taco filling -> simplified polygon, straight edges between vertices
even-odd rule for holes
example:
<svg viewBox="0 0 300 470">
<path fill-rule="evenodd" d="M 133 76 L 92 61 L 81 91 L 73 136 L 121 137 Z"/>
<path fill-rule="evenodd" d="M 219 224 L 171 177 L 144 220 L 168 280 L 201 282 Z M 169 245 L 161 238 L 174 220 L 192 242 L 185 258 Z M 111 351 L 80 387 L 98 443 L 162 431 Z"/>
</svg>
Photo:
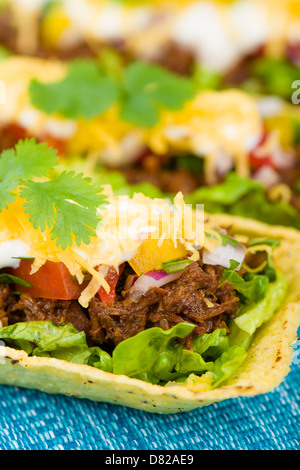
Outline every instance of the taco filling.
<svg viewBox="0 0 300 470">
<path fill-rule="evenodd" d="M 178 193 L 173 202 L 148 198 L 140 193 L 129 196 L 113 196 L 110 187 L 100 188 L 82 175 L 66 171 L 51 179 L 51 171 L 57 163 L 55 152 L 44 144 L 36 144 L 33 140 L 19 141 L 15 149 L 3 152 L 0 161 L 2 208 L 0 219 L 1 286 L 0 291 L 0 338 L 8 347 L 25 351 L 28 355 L 61 359 L 78 364 L 86 364 L 108 372 L 162 385 L 172 381 L 184 382 L 192 374 L 215 388 L 232 377 L 245 358 L 257 329 L 271 318 L 283 303 L 286 295 L 287 281 L 274 265 L 271 254 L 281 243 L 274 239 L 235 239 L 226 228 L 217 227 L 206 219 L 202 211 L 195 212 L 185 205 L 182 194 Z"/>
<path fill-rule="evenodd" d="M 271 117 L 249 94 L 233 89 L 218 91 L 200 89 L 192 79 L 177 76 L 157 66 L 137 60 L 124 68 L 114 62 L 102 60 L 101 65 L 94 61 L 76 61 L 68 64 L 25 57 L 10 57 L 0 64 L 0 75 L 6 86 L 7 102 L 0 117 L 0 149 L 10 148 L 21 139 L 33 137 L 58 149 L 64 169 L 77 168 L 98 181 L 110 183 L 117 194 L 131 194 L 141 192 L 150 197 L 173 197 L 181 190 L 187 197 L 187 202 L 195 205 L 205 203 L 207 211 L 247 216 L 267 223 L 300 228 L 299 182 L 300 178 L 299 139 L 299 117 L 294 109 L 283 103 Z"/>
<path fill-rule="evenodd" d="M 33 55 L 49 58 L 56 57 L 64 60 L 79 57 L 98 57 L 102 49 L 109 47 L 120 52 L 127 61 L 138 58 L 160 63 L 167 68 L 182 74 L 191 74 L 196 64 L 200 64 L 206 70 L 210 70 L 230 83 L 245 82 L 264 84 L 265 80 L 257 66 L 257 59 L 280 58 L 289 65 L 299 67 L 299 5 L 293 0 L 212 1 L 207 2 L 182 0 L 116 2 L 109 0 L 99 2 L 92 0 L 68 0 L 31 2 L 22 0 L 0 0 L 0 42 L 14 53 Z"/>
</svg>

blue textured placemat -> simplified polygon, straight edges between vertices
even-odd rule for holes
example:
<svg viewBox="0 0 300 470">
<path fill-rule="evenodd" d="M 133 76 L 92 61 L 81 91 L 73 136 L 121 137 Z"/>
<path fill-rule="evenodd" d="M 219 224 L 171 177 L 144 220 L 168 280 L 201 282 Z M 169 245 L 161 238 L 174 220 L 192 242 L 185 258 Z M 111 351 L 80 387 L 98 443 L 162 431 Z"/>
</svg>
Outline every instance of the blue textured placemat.
<svg viewBox="0 0 300 470">
<path fill-rule="evenodd" d="M 155 415 L 119 406 L 98 403 L 57 395 L 48 395 L 41 392 L 13 387 L 0 387 L 0 450 L 156 450 L 217 450 L 221 449 L 230 450 L 234 449 L 247 450 L 258 449 L 269 450 L 300 449 L 300 365 L 294 364 L 291 372 L 282 384 L 274 392 L 261 396 L 230 400 L 178 415 Z"/>
</svg>

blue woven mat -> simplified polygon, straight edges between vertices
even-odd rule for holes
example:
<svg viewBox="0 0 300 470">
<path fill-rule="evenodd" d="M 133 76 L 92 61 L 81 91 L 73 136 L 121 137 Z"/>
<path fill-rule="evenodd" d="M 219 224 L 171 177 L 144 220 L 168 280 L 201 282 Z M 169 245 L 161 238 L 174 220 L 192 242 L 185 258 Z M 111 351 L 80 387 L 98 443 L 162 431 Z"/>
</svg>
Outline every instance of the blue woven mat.
<svg viewBox="0 0 300 470">
<path fill-rule="evenodd" d="M 268 450 L 300 449 L 300 365 L 294 364 L 291 372 L 282 384 L 274 391 L 262 396 L 230 400 L 186 413 L 175 415 L 155 415 L 119 406 L 97 403 L 58 395 L 52 396 L 41 392 L 13 387 L 0 387 L 0 450 L 156 450 L 200 450 L 204 449 L 215 450 L 223 449 L 228 450 L 236 449 L 245 450 L 259 449 Z"/>
</svg>

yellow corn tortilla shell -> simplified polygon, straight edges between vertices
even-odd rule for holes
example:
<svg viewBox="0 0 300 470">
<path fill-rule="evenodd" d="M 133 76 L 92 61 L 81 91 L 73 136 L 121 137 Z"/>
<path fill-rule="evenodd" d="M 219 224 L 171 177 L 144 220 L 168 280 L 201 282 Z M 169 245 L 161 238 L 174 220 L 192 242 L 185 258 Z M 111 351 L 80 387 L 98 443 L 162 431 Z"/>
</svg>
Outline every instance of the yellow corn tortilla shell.
<svg viewBox="0 0 300 470">
<path fill-rule="evenodd" d="M 300 268 L 300 232 L 280 227 L 272 227 L 255 221 L 225 216 L 210 216 L 218 225 L 231 226 L 236 234 L 243 236 L 277 238 L 282 240 L 281 246 L 274 251 L 275 264 L 289 280 L 289 291 L 284 305 L 269 322 L 259 329 L 250 348 L 246 359 L 234 377 L 223 386 L 210 391 L 207 379 L 209 375 L 205 374 L 204 379 L 199 381 L 190 380 L 188 384 L 169 384 L 165 387 L 149 384 L 139 380 L 104 372 L 90 366 L 80 365 L 52 358 L 30 357 L 24 352 L 0 346 L 0 383 L 4 384 L 37 389 L 49 393 L 64 394 L 97 401 L 119 404 L 151 412 L 164 413 L 175 413 L 190 410 L 227 399 L 245 396 L 252 396 L 269 392 L 279 385 L 289 372 L 293 354 L 292 344 L 296 340 L 297 330 L 300 323 L 300 288 L 299 284 Z"/>
</svg>

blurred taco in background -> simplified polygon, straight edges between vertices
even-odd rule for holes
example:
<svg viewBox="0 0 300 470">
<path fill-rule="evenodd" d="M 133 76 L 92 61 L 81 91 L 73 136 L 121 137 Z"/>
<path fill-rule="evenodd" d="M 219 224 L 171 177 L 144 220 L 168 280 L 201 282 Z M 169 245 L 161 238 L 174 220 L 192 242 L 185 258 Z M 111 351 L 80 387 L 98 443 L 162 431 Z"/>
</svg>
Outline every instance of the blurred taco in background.
<svg viewBox="0 0 300 470">
<path fill-rule="evenodd" d="M 5 86 L 7 104 L 1 105 L 0 126 L 0 147 L 4 149 L 12 146 L 21 138 L 33 137 L 59 150 L 62 165 L 77 168 L 101 182 L 110 183 L 117 194 L 131 194 L 138 191 L 152 197 L 164 197 L 182 191 L 186 196 L 186 201 L 192 204 L 205 203 L 207 211 L 247 216 L 267 223 L 300 228 L 299 201 L 300 162 L 299 155 L 299 116 L 296 109 L 284 103 L 275 109 L 271 102 L 259 103 L 246 93 L 236 89 L 220 90 L 199 90 L 193 79 L 175 75 L 158 66 L 137 60 L 126 66 L 110 60 L 111 56 L 101 61 L 78 60 L 68 63 L 34 58 L 14 56 L 3 60 L 0 66 L 0 77 Z"/>
<path fill-rule="evenodd" d="M 127 63 L 136 58 L 158 63 L 179 74 L 190 75 L 196 73 L 202 85 L 225 87 L 232 85 L 241 86 L 249 90 L 265 94 L 274 95 L 290 100 L 291 83 L 298 79 L 300 62 L 300 40 L 299 35 L 300 9 L 298 0 L 264 0 L 202 1 L 179 0 L 149 1 L 82 0 L 39 0 L 35 1 L 13 0 L 2 0 L 0 14 L 0 41 L 6 49 L 18 54 L 34 55 L 46 58 L 58 58 L 66 60 L 82 57 L 98 57 L 103 48 L 110 47 L 119 52 Z"/>
<path fill-rule="evenodd" d="M 138 192 L 133 196 L 114 196 L 110 186 L 100 187 L 80 173 L 65 171 L 54 177 L 52 172 L 57 163 L 56 153 L 44 144 L 25 139 L 14 148 L 3 152 L 0 159 L 1 196 L 0 233 L 0 288 L 1 310 L 0 383 L 14 385 L 130 406 L 154 412 L 168 413 L 184 411 L 236 396 L 251 396 L 269 391 L 279 384 L 288 372 L 292 357 L 292 346 L 300 319 L 299 288 L 297 282 L 299 275 L 299 232 L 293 229 L 273 227 L 251 221 L 244 227 L 242 222 L 231 217 L 229 226 L 217 226 L 215 220 L 200 210 L 194 211 L 184 203 L 183 195 L 179 192 L 173 200 L 151 199 Z"/>
</svg>

